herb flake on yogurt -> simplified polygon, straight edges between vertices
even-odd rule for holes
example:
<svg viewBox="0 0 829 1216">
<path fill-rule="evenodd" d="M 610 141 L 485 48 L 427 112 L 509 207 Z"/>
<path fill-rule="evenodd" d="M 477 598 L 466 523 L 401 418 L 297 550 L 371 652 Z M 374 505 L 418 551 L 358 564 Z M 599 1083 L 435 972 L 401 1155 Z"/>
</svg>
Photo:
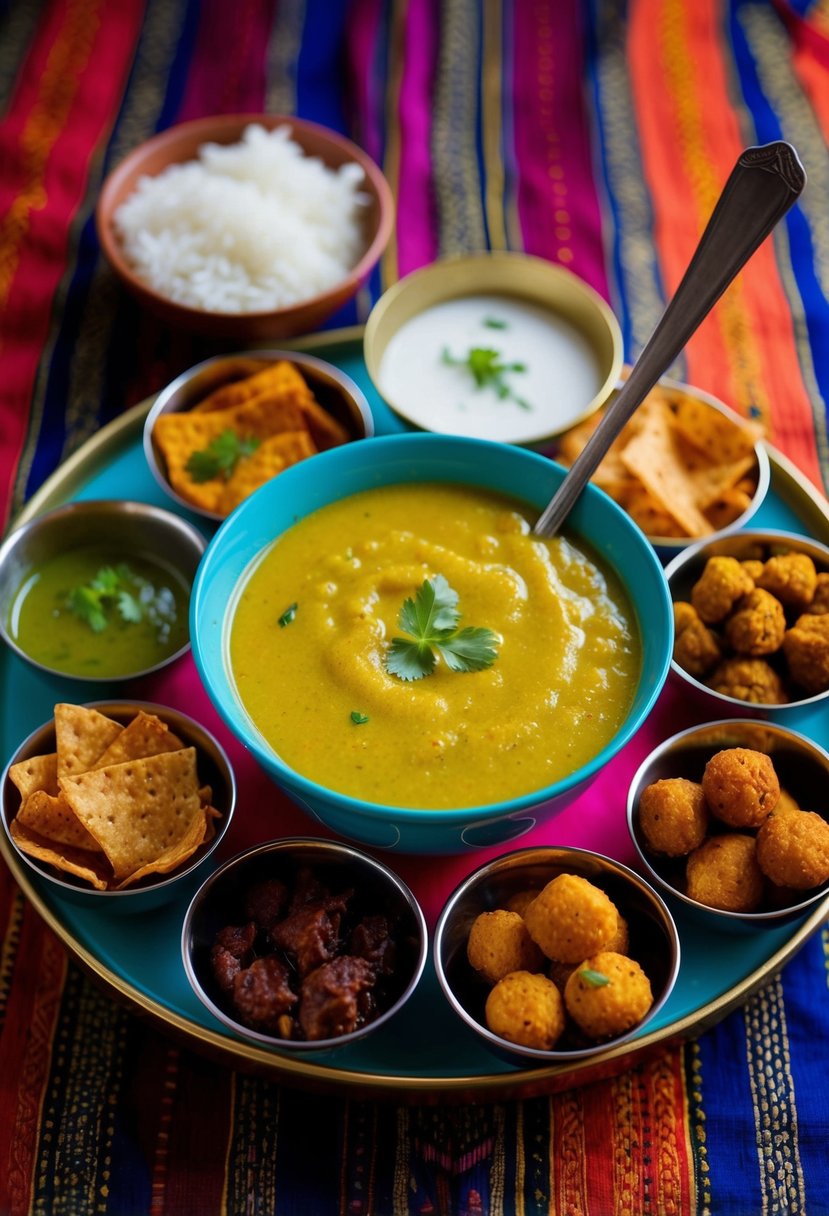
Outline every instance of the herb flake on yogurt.
<svg viewBox="0 0 829 1216">
<path fill-rule="evenodd" d="M 436 304 L 408 320 L 389 341 L 379 365 L 379 382 L 384 395 L 405 418 L 423 429 L 511 442 L 533 442 L 558 433 L 586 415 L 604 380 L 595 351 L 581 331 L 564 317 L 537 304 L 509 296 L 492 294 L 461 297 Z"/>
</svg>

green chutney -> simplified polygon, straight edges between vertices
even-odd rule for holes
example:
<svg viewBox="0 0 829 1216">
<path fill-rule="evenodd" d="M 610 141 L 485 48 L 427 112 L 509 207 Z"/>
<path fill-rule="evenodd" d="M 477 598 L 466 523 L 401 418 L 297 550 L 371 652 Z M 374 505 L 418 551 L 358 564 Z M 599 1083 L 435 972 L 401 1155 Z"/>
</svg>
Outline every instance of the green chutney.
<svg viewBox="0 0 829 1216">
<path fill-rule="evenodd" d="M 7 622 L 9 637 L 34 661 L 64 674 L 91 679 L 124 678 L 151 669 L 183 648 L 188 640 L 189 583 L 172 567 L 148 555 L 117 552 L 111 546 L 91 545 L 71 549 L 28 571 L 12 600 Z"/>
</svg>

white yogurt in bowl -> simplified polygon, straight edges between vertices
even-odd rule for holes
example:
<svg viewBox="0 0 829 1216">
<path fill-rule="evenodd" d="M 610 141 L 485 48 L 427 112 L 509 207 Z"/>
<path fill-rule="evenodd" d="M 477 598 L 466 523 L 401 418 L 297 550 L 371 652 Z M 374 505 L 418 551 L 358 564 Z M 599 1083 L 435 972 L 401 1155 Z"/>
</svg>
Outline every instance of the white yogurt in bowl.
<svg viewBox="0 0 829 1216">
<path fill-rule="evenodd" d="M 538 305 L 501 295 L 477 295 L 448 300 L 426 309 L 406 322 L 390 340 L 379 365 L 380 389 L 402 415 L 423 429 L 520 443 L 565 429 L 585 413 L 585 405 L 598 393 L 603 377 L 592 345 L 572 323 Z"/>
<path fill-rule="evenodd" d="M 370 316 L 364 337 L 367 369 L 380 395 L 401 417 L 419 429 L 527 445 L 543 445 L 592 413 L 609 396 L 621 368 L 621 333 L 613 313 L 597 293 L 571 273 L 544 260 L 519 253 L 471 254 L 435 263 L 409 275 L 384 294 Z"/>
</svg>

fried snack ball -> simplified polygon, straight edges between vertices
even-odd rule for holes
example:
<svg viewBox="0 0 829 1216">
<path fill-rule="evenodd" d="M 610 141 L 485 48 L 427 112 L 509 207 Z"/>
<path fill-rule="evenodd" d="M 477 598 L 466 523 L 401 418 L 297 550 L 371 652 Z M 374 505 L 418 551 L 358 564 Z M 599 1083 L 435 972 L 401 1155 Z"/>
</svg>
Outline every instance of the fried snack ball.
<svg viewBox="0 0 829 1216">
<path fill-rule="evenodd" d="M 542 1050 L 552 1050 L 565 1028 L 566 1017 L 562 995 L 554 983 L 544 975 L 518 970 L 503 977 L 491 990 L 485 1003 L 485 1019 L 487 1027 L 495 1034 L 513 1043 Z"/>
<path fill-rule="evenodd" d="M 673 610 L 675 634 L 678 637 L 683 631 L 688 626 L 699 619 L 698 615 L 692 604 L 686 601 L 674 601 L 673 606 Z"/>
<path fill-rule="evenodd" d="M 765 563 L 762 574 L 755 581 L 758 587 L 771 593 L 785 606 L 801 611 L 811 603 L 817 587 L 817 572 L 812 558 L 806 554 L 793 552 L 770 557 Z"/>
<path fill-rule="evenodd" d="M 764 590 L 757 588 L 738 601 L 733 612 L 725 621 L 724 631 L 727 642 L 737 654 L 755 657 L 775 653 L 782 644 L 786 628 L 786 620 L 782 604 L 776 597 Z"/>
<path fill-rule="evenodd" d="M 592 1039 L 603 1039 L 623 1033 L 641 1021 L 654 1002 L 650 981 L 638 962 L 616 951 L 601 951 L 589 957 L 573 971 L 565 987 L 564 1000 L 567 1011 L 583 1032 Z"/>
<path fill-rule="evenodd" d="M 722 661 L 714 670 L 707 682 L 709 688 L 717 692 L 746 702 L 762 704 L 785 704 L 789 699 L 780 677 L 764 658 L 729 658 Z"/>
<path fill-rule="evenodd" d="M 762 574 L 764 563 L 759 559 L 749 558 L 740 562 L 740 564 L 748 576 L 756 583 L 758 578 Z"/>
<path fill-rule="evenodd" d="M 776 885 L 797 890 L 806 890 L 820 885 L 829 879 L 829 824 L 818 813 L 801 810 L 791 810 L 782 814 L 776 813 L 770 816 L 758 831 L 756 839 L 757 860 L 761 870 Z"/>
<path fill-rule="evenodd" d="M 658 853 L 673 857 L 686 855 L 702 843 L 707 833 L 710 818 L 702 784 L 683 778 L 665 778 L 652 783 L 642 790 L 639 801 L 639 823 L 649 848 Z"/>
<path fill-rule="evenodd" d="M 736 601 L 754 589 L 754 583 L 737 559 L 729 556 L 713 556 L 707 560 L 701 576 L 693 586 L 691 592 L 691 602 L 703 622 L 710 625 L 722 621 L 730 612 Z"/>
<path fill-rule="evenodd" d="M 758 908 L 762 900 L 764 887 L 763 875 L 757 862 L 754 836 L 738 833 L 729 833 L 710 837 L 688 857 L 686 868 L 686 893 L 690 899 L 710 907 L 735 912 L 752 912 Z"/>
<path fill-rule="evenodd" d="M 532 888 L 519 891 L 510 896 L 505 902 L 505 906 L 507 910 L 517 913 L 523 917 L 527 907 L 539 893 L 539 888 Z"/>
<path fill-rule="evenodd" d="M 693 677 L 702 678 L 718 664 L 722 657 L 722 648 L 716 635 L 699 617 L 691 605 L 687 605 L 695 619 L 686 622 L 681 631 L 676 631 L 673 652 L 674 660 Z"/>
<path fill-rule="evenodd" d="M 526 909 L 524 919 L 530 935 L 548 958 L 558 961 L 575 963 L 603 948 L 616 932 L 619 914 L 614 904 L 602 890 L 580 875 L 562 874 L 549 882 Z"/>
<path fill-rule="evenodd" d="M 806 613 L 819 615 L 829 613 L 829 573 L 822 572 L 817 574 L 817 579 L 815 592 L 811 602 L 806 609 Z"/>
<path fill-rule="evenodd" d="M 791 677 L 807 694 L 817 694 L 829 688 L 829 614 L 812 614 L 804 613 L 797 620 L 791 629 L 786 631 L 783 641 L 783 650 Z"/>
<path fill-rule="evenodd" d="M 499 909 L 482 913 L 476 918 L 471 927 L 467 942 L 467 955 L 470 965 L 491 984 L 495 984 L 510 972 L 522 970 L 536 971 L 542 968 L 545 956 L 531 938 L 522 917 L 518 912 Z"/>
<path fill-rule="evenodd" d="M 731 827 L 744 828 L 758 827 L 775 808 L 780 796 L 780 784 L 772 762 L 768 755 L 755 749 L 735 747 L 721 750 L 711 757 L 705 767 L 702 779 L 702 790 L 711 813 Z"/>
</svg>

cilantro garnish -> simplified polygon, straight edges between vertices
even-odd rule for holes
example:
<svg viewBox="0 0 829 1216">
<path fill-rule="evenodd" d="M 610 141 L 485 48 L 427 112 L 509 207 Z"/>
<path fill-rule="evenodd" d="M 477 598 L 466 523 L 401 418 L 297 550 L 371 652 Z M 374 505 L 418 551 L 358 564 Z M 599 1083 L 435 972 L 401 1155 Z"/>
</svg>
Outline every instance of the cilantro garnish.
<svg viewBox="0 0 829 1216">
<path fill-rule="evenodd" d="M 104 632 L 114 617 L 128 624 L 136 624 L 146 619 L 159 629 L 158 642 L 165 642 L 176 616 L 175 599 L 168 587 L 157 589 L 148 580 L 134 573 L 125 562 L 114 566 L 101 567 L 90 582 L 73 588 L 67 596 L 66 607 L 96 633 Z"/>
<path fill-rule="evenodd" d="M 351 712 L 350 717 L 352 722 L 357 725 L 362 725 L 368 723 L 369 719 L 368 715 L 356 710 Z"/>
<path fill-rule="evenodd" d="M 424 581 L 413 599 L 406 599 L 398 616 L 398 626 L 411 637 L 394 637 L 385 660 L 386 671 L 405 681 L 417 680 L 433 672 L 437 661 L 436 651 L 451 670 L 457 672 L 477 671 L 491 666 L 497 656 L 497 635 L 489 629 L 469 627 L 458 629 L 460 614 L 457 608 L 458 595 L 440 574 Z"/>
<path fill-rule="evenodd" d="M 486 316 L 483 321 L 483 325 L 488 328 L 500 330 L 504 330 L 508 328 L 508 323 L 503 319 L 492 316 Z"/>
<path fill-rule="evenodd" d="M 227 428 L 211 441 L 206 448 L 193 452 L 186 462 L 185 469 L 195 483 L 202 483 L 221 476 L 226 480 L 230 478 L 239 461 L 252 455 L 261 443 L 260 438 L 239 436 L 233 429 Z"/>
<path fill-rule="evenodd" d="M 579 970 L 579 977 L 587 984 L 592 987 L 600 987 L 608 985 L 610 981 L 609 977 L 603 973 L 587 968 Z"/>
<path fill-rule="evenodd" d="M 490 347 L 471 347 L 465 357 L 454 357 L 447 347 L 442 350 L 442 361 L 448 365 L 466 368 L 472 376 L 476 389 L 491 388 L 500 399 L 513 401 L 523 409 L 532 409 L 530 403 L 515 394 L 505 378 L 508 373 L 525 373 L 528 365 L 520 362 L 507 363 L 502 361 L 500 352 Z"/>
<path fill-rule="evenodd" d="M 278 619 L 278 624 L 282 629 L 295 620 L 298 605 L 295 601 L 284 611 Z"/>
</svg>

